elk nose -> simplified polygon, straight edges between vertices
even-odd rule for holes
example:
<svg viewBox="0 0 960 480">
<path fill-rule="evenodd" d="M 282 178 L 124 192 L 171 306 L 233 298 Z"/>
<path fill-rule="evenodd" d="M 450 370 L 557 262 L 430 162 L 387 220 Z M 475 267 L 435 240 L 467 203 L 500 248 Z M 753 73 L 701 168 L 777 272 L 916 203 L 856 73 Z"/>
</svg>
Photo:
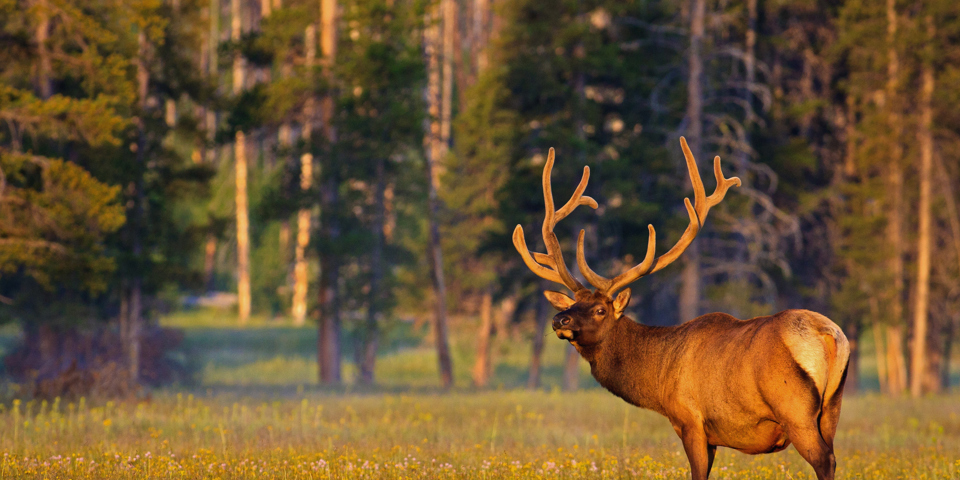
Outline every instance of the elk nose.
<svg viewBox="0 0 960 480">
<path fill-rule="evenodd" d="M 560 328 L 564 327 L 570 324 L 571 320 L 569 316 L 564 315 L 562 316 L 558 316 L 554 318 L 553 325 L 553 329 L 556 330 Z"/>
</svg>

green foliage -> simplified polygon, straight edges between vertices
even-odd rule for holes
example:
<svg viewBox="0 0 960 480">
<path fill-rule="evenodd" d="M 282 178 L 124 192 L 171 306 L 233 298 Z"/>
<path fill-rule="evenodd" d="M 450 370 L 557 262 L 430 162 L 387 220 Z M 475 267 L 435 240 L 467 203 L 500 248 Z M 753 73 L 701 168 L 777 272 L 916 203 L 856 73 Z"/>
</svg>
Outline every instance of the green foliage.
<svg viewBox="0 0 960 480">
<path fill-rule="evenodd" d="M 27 155 L 8 153 L 0 156 L 0 167 L 7 177 L 7 184 L 0 201 L 4 208 L 0 210 L 0 273 L 7 275 L 23 274 L 48 290 L 61 286 L 71 286 L 80 290 L 95 293 L 103 292 L 107 286 L 107 276 L 115 267 L 113 260 L 105 255 L 105 237 L 120 228 L 124 221 L 124 212 L 118 201 L 119 188 L 107 186 L 76 165 L 60 160 L 46 160 Z"/>
</svg>

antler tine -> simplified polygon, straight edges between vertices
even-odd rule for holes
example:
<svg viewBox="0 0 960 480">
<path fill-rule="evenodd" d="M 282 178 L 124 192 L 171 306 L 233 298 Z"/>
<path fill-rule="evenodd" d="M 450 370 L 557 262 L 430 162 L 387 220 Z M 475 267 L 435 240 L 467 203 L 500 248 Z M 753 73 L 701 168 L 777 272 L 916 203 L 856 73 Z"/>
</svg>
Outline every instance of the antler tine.
<svg viewBox="0 0 960 480">
<path fill-rule="evenodd" d="M 589 283 L 605 293 L 611 294 L 622 286 L 630 283 L 642 276 L 647 274 L 654 264 L 655 259 L 656 233 L 653 225 L 648 225 L 648 247 L 643 261 L 639 264 L 611 280 L 596 274 L 587 264 L 584 253 L 584 239 L 585 231 L 581 230 L 578 240 L 577 251 L 577 262 L 581 272 Z"/>
<path fill-rule="evenodd" d="M 725 196 L 729 188 L 733 186 L 740 187 L 741 185 L 741 180 L 737 177 L 732 177 L 728 179 L 724 177 L 721 168 L 719 155 L 714 157 L 714 171 L 717 182 L 717 186 L 715 192 L 707 199 L 709 202 L 709 207 L 713 207 L 721 202 Z"/>
<path fill-rule="evenodd" d="M 526 244 L 521 224 L 517 225 L 513 234 L 513 243 L 527 266 L 537 275 L 549 281 L 566 285 L 563 280 L 557 272 L 550 268 L 545 267 L 536 261 L 534 257 L 535 255 L 539 260 L 546 256 L 552 264 L 552 260 L 549 256 L 539 253 L 535 253 L 531 254 Z"/>
<path fill-rule="evenodd" d="M 722 201 L 730 187 L 742 185 L 738 177 L 724 178 L 721 168 L 719 155 L 714 160 L 714 171 L 717 181 L 717 187 L 713 194 L 707 197 L 694 157 L 684 137 L 680 137 L 680 141 L 686 162 L 694 193 L 694 201 L 692 205 L 689 198 L 684 199 L 690 222 L 678 242 L 667 252 L 654 260 L 655 242 L 655 229 L 649 225 L 649 234 L 648 249 L 643 262 L 610 280 L 601 277 L 590 270 L 583 256 L 583 235 L 582 231 L 578 244 L 578 265 L 588 281 L 610 295 L 639 278 L 661 270 L 676 260 L 692 242 L 701 229 L 710 209 Z"/>
<path fill-rule="evenodd" d="M 695 204 L 691 205 L 689 198 L 683 199 L 690 218 L 690 223 L 677 243 L 667 252 L 658 258 L 654 267 L 647 274 L 654 273 L 668 266 L 680 256 L 692 242 L 700 230 L 711 208 L 721 202 L 731 186 L 740 186 L 742 181 L 737 177 L 725 178 L 722 173 L 720 165 L 720 157 L 716 156 L 714 160 L 714 171 L 717 181 L 717 186 L 713 194 L 706 198 L 703 185 L 696 165 L 696 161 L 686 142 L 685 138 L 681 136 L 680 141 L 686 160 L 689 174 L 694 190 Z"/>
<path fill-rule="evenodd" d="M 590 197 L 583 195 L 589 179 L 589 167 L 584 167 L 582 178 L 573 195 L 560 210 L 554 210 L 554 202 L 552 194 L 551 175 L 555 160 L 555 150 L 550 147 L 544 169 L 542 179 L 545 207 L 545 216 L 542 228 L 543 239 L 547 250 L 547 254 L 531 253 L 526 245 L 521 225 L 516 226 L 513 237 L 514 244 L 526 264 L 534 273 L 543 278 L 564 285 L 575 292 L 585 288 L 569 272 L 563 259 L 559 241 L 553 230 L 557 222 L 563 219 L 579 206 L 585 205 L 595 209 L 599 207 L 596 201 Z"/>
</svg>

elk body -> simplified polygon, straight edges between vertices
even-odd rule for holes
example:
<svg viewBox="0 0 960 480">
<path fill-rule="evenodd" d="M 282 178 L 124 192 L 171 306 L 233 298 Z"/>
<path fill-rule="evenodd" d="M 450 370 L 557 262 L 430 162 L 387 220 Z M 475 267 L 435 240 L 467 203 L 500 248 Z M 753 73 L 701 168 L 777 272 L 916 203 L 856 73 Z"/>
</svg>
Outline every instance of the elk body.
<svg viewBox="0 0 960 480">
<path fill-rule="evenodd" d="M 681 439 L 694 480 L 707 480 L 718 445 L 750 454 L 773 453 L 792 444 L 813 467 L 819 480 L 834 479 L 835 463 L 833 441 L 839 417 L 849 351 L 848 341 L 840 328 L 823 315 L 805 310 L 788 310 L 769 316 L 740 320 L 723 313 L 706 314 L 676 327 L 654 327 L 642 325 L 623 315 L 630 300 L 630 290 L 624 287 L 641 277 L 660 270 L 678 258 L 697 235 L 711 207 L 719 203 L 731 186 L 740 186 L 739 178 L 724 179 L 718 156 L 714 160 L 717 190 L 707 198 L 692 154 L 682 137 L 681 142 L 693 186 L 695 203 L 684 200 L 691 221 L 678 243 L 662 256 L 655 258 L 655 229 L 650 225 L 647 253 L 643 262 L 610 280 L 595 273 L 587 266 L 583 250 L 584 231 L 580 232 L 577 248 L 577 262 L 581 273 L 596 290 L 587 289 L 567 271 L 553 227 L 579 205 L 598 206 L 592 198 L 583 196 L 590 170 L 585 166 L 583 177 L 572 198 L 561 209 L 554 211 L 550 180 L 555 155 L 551 149 L 542 175 L 546 212 L 542 233 L 548 254 L 530 253 L 519 224 L 512 239 L 528 267 L 541 277 L 562 284 L 574 292 L 573 298 L 559 292 L 543 292 L 559 312 L 551 325 L 558 337 L 569 341 L 590 365 L 592 374 L 601 385 L 630 404 L 666 415 Z"/>
</svg>

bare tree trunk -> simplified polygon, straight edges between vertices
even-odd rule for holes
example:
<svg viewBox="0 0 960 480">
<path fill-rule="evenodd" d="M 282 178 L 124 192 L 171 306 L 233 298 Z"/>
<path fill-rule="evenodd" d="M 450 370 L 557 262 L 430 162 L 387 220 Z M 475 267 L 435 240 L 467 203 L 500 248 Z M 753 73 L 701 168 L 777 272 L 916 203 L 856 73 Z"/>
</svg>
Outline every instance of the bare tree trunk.
<svg viewBox="0 0 960 480">
<path fill-rule="evenodd" d="M 544 348 L 546 334 L 545 330 L 549 320 L 551 307 L 543 295 L 539 295 L 535 309 L 535 325 L 532 342 L 532 354 L 529 375 L 527 384 L 527 388 L 532 390 L 540 387 L 542 366 L 542 356 Z M 546 285 L 541 282 L 541 290 L 545 289 Z"/>
<path fill-rule="evenodd" d="M 518 299 L 515 289 L 511 294 L 507 295 L 500 303 L 500 312 L 495 319 L 496 341 L 501 343 L 508 340 L 508 331 L 516 313 L 518 305 Z"/>
<path fill-rule="evenodd" d="M 446 154 L 449 137 L 449 114 L 443 100 L 448 97 L 448 92 L 440 85 L 446 83 L 441 77 L 440 53 L 437 48 L 441 45 L 440 26 L 431 20 L 431 24 L 427 28 L 424 35 L 428 61 L 428 103 L 430 122 L 427 162 L 429 208 L 428 213 L 429 235 L 429 257 L 435 296 L 434 334 L 437 348 L 441 387 L 447 389 L 453 385 L 452 361 L 449 350 L 447 327 L 446 291 L 439 228 L 439 213 L 440 205 L 439 192 L 443 158 Z M 440 9 L 445 18 L 451 7 L 452 0 L 442 0 Z M 444 128 L 444 119 L 446 119 L 446 132 Z"/>
<path fill-rule="evenodd" d="M 246 154 L 246 137 L 242 131 L 237 131 L 235 138 L 235 164 L 236 186 L 235 202 L 236 206 L 237 240 L 238 295 L 239 318 L 240 324 L 245 324 L 249 318 L 251 310 L 251 297 L 249 263 L 249 225 L 247 188 L 248 166 Z"/>
<path fill-rule="evenodd" d="M 327 250 L 321 253 L 321 263 L 320 296 L 319 300 L 321 315 L 319 326 L 318 351 L 320 382 L 324 384 L 337 384 L 341 382 L 340 341 L 341 324 L 339 306 L 339 260 L 336 254 Z M 339 240 L 339 225 L 334 211 L 338 205 L 337 182 L 329 178 L 323 186 L 321 196 L 323 216 L 322 230 L 326 241 L 333 245 Z"/>
<path fill-rule="evenodd" d="M 447 149 L 450 145 L 454 78 L 454 71 L 456 24 L 457 16 L 455 0 L 441 0 L 443 33 L 442 74 L 441 123 L 440 139 L 443 144 L 444 153 L 436 159 L 442 166 Z"/>
<path fill-rule="evenodd" d="M 903 185 L 902 161 L 903 153 L 902 141 L 903 129 L 901 117 L 899 113 L 899 60 L 896 48 L 897 18 L 895 7 L 895 0 L 887 0 L 888 40 L 888 76 L 886 90 L 886 103 L 888 110 L 888 121 L 892 132 L 891 137 L 893 143 L 889 149 L 891 156 L 887 166 L 888 176 L 888 209 L 887 238 L 889 242 L 891 254 L 888 264 L 888 269 L 893 278 L 891 309 L 892 324 L 887 328 L 887 370 L 889 391 L 893 394 L 901 394 L 906 388 L 906 372 L 903 348 L 903 310 L 904 270 L 902 256 L 903 249 L 902 232 L 902 207 Z"/>
<path fill-rule="evenodd" d="M 360 382 L 366 384 L 372 384 L 374 380 L 374 372 L 379 339 L 378 320 L 381 314 L 381 307 L 383 303 L 382 281 L 384 268 L 383 261 L 384 229 L 385 210 L 384 205 L 384 195 L 386 187 L 385 160 L 381 158 L 377 160 L 375 178 L 373 237 L 373 243 L 371 251 L 371 266 L 370 289 L 366 323 L 360 367 Z"/>
<path fill-rule="evenodd" d="M 321 188 L 322 234 L 328 246 L 321 254 L 321 272 L 319 300 L 321 315 L 319 326 L 318 355 L 320 382 L 326 384 L 337 384 L 341 382 L 340 343 L 339 277 L 339 262 L 336 254 L 330 250 L 331 246 L 336 246 L 340 233 L 337 215 L 339 180 L 335 170 L 335 159 L 328 158 L 326 164 L 331 167 Z M 337 0 L 321 0 L 321 53 L 328 81 L 333 82 L 332 70 L 336 55 L 337 23 Z M 332 93 L 324 97 L 322 107 L 322 129 L 329 146 L 336 143 L 336 131 L 332 125 L 334 104 Z"/>
<path fill-rule="evenodd" d="M 907 384 L 905 359 L 904 352 L 904 337 L 902 325 L 896 325 L 887 327 L 887 344 L 886 348 L 887 360 L 888 389 L 891 394 L 898 395 L 903 393 L 906 389 Z"/>
<path fill-rule="evenodd" d="M 209 28 L 207 34 L 207 74 L 210 78 L 217 79 L 219 72 L 219 61 L 218 54 L 220 23 L 220 0 L 209 0 L 208 10 L 209 14 Z M 205 160 L 212 165 L 218 157 L 217 153 L 218 149 L 214 144 L 216 128 L 217 126 L 216 113 L 212 108 L 206 109 L 203 119 L 207 140 L 207 144 L 213 147 L 206 149 L 206 156 Z"/>
<path fill-rule="evenodd" d="M 138 135 L 136 156 L 138 172 L 136 184 L 133 219 L 131 223 L 132 241 L 132 253 L 136 259 L 141 260 L 143 230 L 146 225 L 143 204 L 145 200 L 143 176 L 146 168 L 146 116 L 149 81 L 149 73 L 147 65 L 148 45 L 145 31 L 141 29 L 138 36 L 137 74 L 138 94 Z M 127 328 L 128 337 L 124 339 L 128 358 L 129 377 L 131 385 L 136 385 L 139 380 L 140 338 L 142 318 L 142 279 L 136 273 L 131 281 Z"/>
<path fill-rule="evenodd" d="M 885 341 L 883 334 L 884 330 L 880 324 L 875 324 L 873 328 L 874 334 L 875 351 L 877 366 L 877 372 L 880 391 L 883 393 L 889 393 L 889 388 L 888 381 L 887 368 Z"/>
<path fill-rule="evenodd" d="M 579 364 L 580 356 L 574 346 L 569 344 L 566 347 L 563 383 L 563 390 L 569 392 L 576 391 L 579 386 Z"/>
<path fill-rule="evenodd" d="M 950 228 L 950 235 L 952 246 L 955 252 L 955 257 L 958 263 L 957 268 L 960 273 L 960 210 L 957 206 L 955 193 L 952 187 L 949 174 L 940 155 L 935 155 L 937 171 L 938 184 L 942 192 L 942 196 L 945 200 L 946 214 Z M 950 387 L 950 369 L 951 353 L 958 326 L 956 318 L 949 318 L 945 333 L 941 386 L 945 389 Z M 957 312 L 951 312 L 955 317 Z"/>
<path fill-rule="evenodd" d="M 283 154 L 283 159 L 281 163 L 284 173 L 281 177 L 284 183 L 282 191 L 284 196 L 289 196 L 290 185 L 286 184 L 286 173 L 293 161 L 290 150 L 293 144 L 292 127 L 288 121 L 284 121 L 278 128 L 278 142 L 280 146 L 280 150 Z M 290 259 L 289 250 L 291 235 L 291 226 L 288 218 L 283 218 L 280 223 L 279 240 L 279 257 L 282 265 L 287 265 Z M 303 316 L 297 316 L 297 292 L 295 284 L 291 311 L 294 325 L 303 325 Z M 293 68 L 289 55 L 281 66 L 280 73 L 281 79 L 286 79 L 290 77 Z M 261 16 L 265 18 L 272 14 L 274 6 L 270 0 L 261 0 Z M 307 46 L 309 50 L 309 41 Z"/>
<path fill-rule="evenodd" d="M 850 351 L 848 361 L 844 391 L 845 394 L 855 394 L 859 392 L 860 386 L 860 347 L 859 343 L 861 322 L 854 322 L 844 330 L 846 337 L 847 335 Z"/>
<path fill-rule="evenodd" d="M 247 188 L 248 168 L 246 152 L 246 138 L 244 132 L 238 131 L 235 135 L 234 155 L 236 188 L 235 199 L 237 235 L 238 308 L 239 320 L 241 324 L 245 324 L 249 318 L 251 310 L 251 295 L 249 261 L 249 221 Z M 236 96 L 241 94 L 244 87 L 245 66 L 243 57 L 237 52 L 233 58 L 232 81 L 233 87 L 232 92 Z M 242 29 L 242 0 L 231 0 L 231 40 L 237 42 L 241 39 Z"/>
<path fill-rule="evenodd" d="M 705 31 L 705 18 L 706 0 L 691 0 L 691 40 L 688 61 L 688 85 L 687 118 L 688 122 L 687 137 L 688 144 L 696 159 L 700 159 L 702 151 L 703 123 L 703 93 L 702 84 L 703 70 L 702 47 Z M 693 319 L 699 314 L 700 294 L 700 251 L 697 242 L 693 242 L 686 250 L 684 267 L 681 276 L 681 288 L 679 298 L 679 309 L 680 323 Z"/>
<path fill-rule="evenodd" d="M 947 318 L 944 331 L 943 348 L 941 359 L 941 365 L 939 371 L 938 387 L 937 391 L 942 391 L 950 388 L 950 366 L 952 355 L 952 348 L 955 337 L 956 327 L 956 320 L 952 318 Z"/>
<path fill-rule="evenodd" d="M 758 0 L 747 0 L 748 19 L 745 43 L 746 49 L 746 54 L 744 62 L 748 94 L 746 101 L 752 101 L 752 94 L 749 93 L 751 90 L 755 81 L 756 68 L 755 61 L 756 56 L 755 52 L 756 48 L 758 12 Z"/>
<path fill-rule="evenodd" d="M 478 335 L 476 358 L 472 373 L 474 386 L 479 387 L 483 387 L 487 386 L 492 372 L 491 349 L 491 336 L 493 328 L 492 301 L 492 286 L 488 286 L 484 291 L 482 295 L 480 311 L 480 327 Z"/>
<path fill-rule="evenodd" d="M 885 330 L 884 325 L 878 320 L 881 315 L 878 302 L 875 296 L 871 296 L 869 300 L 869 304 L 871 316 L 874 320 L 872 327 L 873 334 L 878 380 L 880 392 L 885 393 L 889 393 L 889 387 L 888 383 L 889 377 L 887 373 L 887 359 L 884 334 Z"/>
<path fill-rule="evenodd" d="M 304 325 L 307 309 L 307 296 L 309 288 L 306 253 L 310 243 L 311 213 L 308 208 L 302 208 L 298 211 L 297 240 L 295 255 L 294 278 L 294 288 L 292 312 L 295 325 Z M 302 191 L 306 192 L 312 188 L 313 170 L 313 157 L 311 153 L 306 152 L 301 155 L 301 177 L 300 186 Z M 306 54 L 305 65 L 308 71 L 312 70 L 316 53 L 316 31 L 314 25 L 309 25 L 305 32 Z M 302 137 L 309 150 L 312 127 L 313 107 L 313 99 L 309 98 L 304 108 L 304 120 Z"/>
<path fill-rule="evenodd" d="M 920 106 L 921 110 L 919 137 L 921 163 L 920 170 L 920 188 L 919 225 L 917 253 L 917 282 L 914 307 L 913 329 L 914 333 L 911 366 L 910 392 L 913 397 L 919 397 L 923 391 L 923 384 L 926 377 L 927 338 L 929 305 L 931 230 L 931 182 L 933 157 L 932 114 L 932 100 L 934 88 L 934 76 L 930 60 L 924 62 L 922 70 L 922 82 Z M 933 19 L 929 15 L 925 17 L 927 29 L 927 50 L 933 40 L 934 32 Z"/>
<path fill-rule="evenodd" d="M 213 286 L 215 261 L 215 256 L 217 245 L 217 237 L 211 232 L 207 234 L 205 245 L 204 268 L 204 289 L 208 292 L 212 290 Z"/>
<path fill-rule="evenodd" d="M 438 222 L 439 210 L 439 199 L 437 193 L 437 173 L 433 173 L 429 188 L 430 206 L 430 263 L 435 294 L 435 302 L 434 333 L 437 350 L 441 384 L 442 388 L 447 389 L 451 387 L 453 383 L 452 361 L 449 348 L 448 337 L 446 298 L 446 290 L 443 269 L 443 264 Z M 429 165 L 429 170 L 434 171 L 433 165 Z"/>
<path fill-rule="evenodd" d="M 35 29 L 35 40 L 37 44 L 38 53 L 37 88 L 40 98 L 46 99 L 52 96 L 52 84 L 51 80 L 52 72 L 52 67 L 49 49 L 47 43 L 49 38 L 50 24 L 50 16 L 48 0 L 38 0 L 35 5 L 37 14 L 39 17 Z"/>
<path fill-rule="evenodd" d="M 857 173 L 856 166 L 857 144 L 858 140 L 856 126 L 856 105 L 854 97 L 851 95 L 846 98 L 846 108 L 844 120 L 845 142 L 845 153 L 842 174 L 835 177 L 839 182 L 853 182 Z M 850 357 L 847 373 L 847 390 L 851 393 L 859 392 L 861 376 L 861 353 L 859 341 L 862 330 L 865 326 L 864 322 L 860 320 L 852 320 L 848 319 L 845 331 L 851 346 Z M 832 203 L 835 211 L 840 212 L 847 207 L 840 201 L 835 199 Z M 873 314 L 874 324 L 871 328 L 876 336 L 879 331 L 876 322 L 878 318 L 877 314 Z M 853 260 L 847 259 L 847 268 L 851 271 L 855 268 Z M 878 369 L 882 366 L 878 363 Z M 874 304 L 877 299 L 873 299 Z"/>
<path fill-rule="evenodd" d="M 488 59 L 487 45 L 489 40 L 488 27 L 490 16 L 490 0 L 474 0 L 473 23 L 473 29 L 471 41 L 471 48 L 474 53 L 475 63 L 475 74 L 474 79 L 480 75 L 487 67 Z"/>
<path fill-rule="evenodd" d="M 846 119 L 845 124 L 846 152 L 844 160 L 843 172 L 849 181 L 857 174 L 856 163 L 856 152 L 858 136 L 856 127 L 857 123 L 856 99 L 852 94 L 846 97 Z"/>
</svg>

